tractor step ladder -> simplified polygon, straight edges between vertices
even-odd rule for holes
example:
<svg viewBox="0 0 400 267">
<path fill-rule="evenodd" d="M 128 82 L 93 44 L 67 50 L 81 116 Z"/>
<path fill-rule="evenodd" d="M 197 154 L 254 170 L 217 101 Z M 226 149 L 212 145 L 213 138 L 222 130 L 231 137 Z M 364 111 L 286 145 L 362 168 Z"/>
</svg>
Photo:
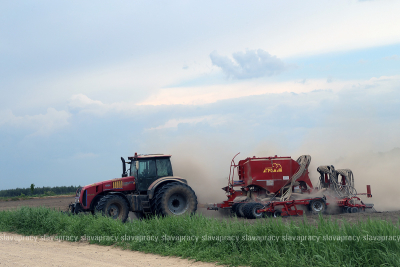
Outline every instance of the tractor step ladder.
<svg viewBox="0 0 400 267">
<path fill-rule="evenodd" d="M 142 201 L 142 205 L 144 214 L 148 215 L 152 213 L 152 211 L 151 206 L 149 201 Z"/>
</svg>

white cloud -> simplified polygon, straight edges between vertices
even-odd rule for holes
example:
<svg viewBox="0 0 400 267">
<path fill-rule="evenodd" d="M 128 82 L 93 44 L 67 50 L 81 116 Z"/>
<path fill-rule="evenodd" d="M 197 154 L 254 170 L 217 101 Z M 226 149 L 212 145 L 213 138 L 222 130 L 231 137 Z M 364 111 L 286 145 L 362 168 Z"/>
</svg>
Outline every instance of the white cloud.
<svg viewBox="0 0 400 267">
<path fill-rule="evenodd" d="M 220 67 L 227 76 L 239 79 L 259 78 L 260 77 L 271 76 L 279 73 L 286 69 L 284 62 L 275 56 L 272 56 L 267 52 L 261 49 L 256 50 L 248 50 L 245 52 L 237 52 L 232 54 L 234 61 L 233 61 L 227 57 L 221 56 L 214 50 L 210 55 L 213 65 Z"/>
<path fill-rule="evenodd" d="M 164 124 L 147 130 L 157 130 L 170 128 L 174 128 L 178 127 L 179 124 L 196 124 L 200 122 L 207 121 L 209 121 L 213 119 L 213 116 L 204 116 L 200 117 L 191 118 L 179 119 L 173 119 L 169 120 Z"/>
<path fill-rule="evenodd" d="M 159 90 L 156 94 L 153 94 L 147 99 L 137 105 L 198 105 L 212 103 L 222 100 L 256 95 L 269 94 L 276 94 L 288 92 L 300 93 L 323 89 L 335 90 L 339 90 L 345 87 L 358 82 L 359 81 L 353 81 L 347 82 L 337 81 L 329 83 L 324 79 L 319 79 L 311 80 L 311 79 L 302 84 L 297 81 L 266 83 L 251 81 L 247 81 L 224 85 L 197 86 L 195 87 L 185 87 L 167 88 Z"/>
<path fill-rule="evenodd" d="M 38 18 L 35 12 L 22 20 L 7 16 L 6 21 L 12 26 L 7 36 L 7 43 L 19 57 L 20 62 L 6 52 L 2 58 L 6 70 L 16 76 L 3 76 L 8 92 L 2 96 L 3 100 L 0 104 L 4 107 L 13 109 L 17 107 L 26 111 L 30 108 L 56 106 L 72 95 L 81 93 L 106 103 L 129 100 L 138 103 L 161 88 L 210 73 L 213 68 L 208 54 L 213 50 L 224 51 L 225 55 L 231 55 L 235 51 L 243 51 L 247 47 L 260 48 L 286 61 L 286 57 L 363 48 L 398 43 L 400 39 L 399 31 L 395 29 L 400 21 L 397 11 L 400 3 L 392 1 L 378 1 L 366 4 L 347 0 L 318 4 L 314 1 L 291 3 L 290 8 L 283 2 L 255 2 L 250 5 L 243 3 L 236 3 L 228 7 L 221 3 L 213 3 L 214 8 L 210 10 L 203 2 L 187 4 L 183 7 L 177 3 L 170 5 L 172 16 L 158 10 L 150 9 L 156 14 L 152 23 L 142 23 L 148 20 L 147 16 L 129 16 L 121 7 L 104 5 L 104 10 L 97 10 L 89 15 L 94 19 L 87 20 L 87 13 L 84 8 L 77 13 L 81 15 L 66 23 L 63 19 L 68 9 L 60 9 L 55 5 L 46 10 L 51 14 L 58 14 L 43 20 L 29 32 L 30 42 L 21 42 L 22 35 L 12 34 L 19 31 L 18 25 L 25 24 Z M 271 74 L 271 69 L 265 70 L 259 53 L 254 50 L 251 58 L 249 50 L 236 57 L 242 64 L 225 57 L 229 61 L 225 68 L 231 76 L 242 78 L 258 77 Z M 68 35 L 58 29 L 51 19 L 54 19 L 66 27 L 67 32 L 75 32 L 86 28 L 90 34 L 83 34 L 64 40 Z M 118 24 L 119 33 L 112 27 L 101 27 L 104 15 L 110 16 L 110 21 Z M 48 29 L 56 30 L 57 38 L 43 47 L 43 38 L 50 41 L 56 37 Z M 181 21 L 189 21 L 183 28 L 165 26 L 171 24 L 181 27 Z M 93 35 L 92 28 L 105 30 Z M 140 9 L 147 7 L 147 3 L 136 10 L 141 14 Z M 144 27 L 135 28 L 128 25 L 143 25 Z M 194 17 L 190 10 L 199 10 Z M 180 9 L 173 9 L 172 6 L 180 6 L 185 12 Z M 121 20 L 121 11 L 127 19 Z M 202 20 L 205 14 L 209 14 L 207 20 Z M 123 42 L 119 41 L 119 37 L 128 39 Z M 256 65 L 250 58 L 258 59 Z M 28 44 L 36 43 L 35 48 Z M 228 8 L 227 12 L 219 12 Z"/>
<path fill-rule="evenodd" d="M 34 131 L 33 135 L 48 135 L 62 128 L 66 127 L 69 123 L 68 121 L 71 116 L 69 112 L 63 110 L 59 111 L 53 108 L 48 108 L 45 114 L 30 115 L 20 116 L 15 116 L 11 110 L 5 110 L 0 112 L 0 126 L 4 126 L 9 125 L 19 128 L 31 129 Z"/>
<path fill-rule="evenodd" d="M 79 112 L 93 113 L 98 114 L 103 114 L 112 108 L 111 105 L 107 105 L 98 100 L 93 100 L 91 99 L 87 96 L 83 94 L 76 94 L 78 95 L 73 95 L 70 100 L 68 105 L 70 109 L 75 110 L 79 110 Z"/>
<path fill-rule="evenodd" d="M 391 55 L 393 56 L 384 57 L 385 60 L 399 60 L 400 58 L 398 55 Z"/>
<path fill-rule="evenodd" d="M 76 94 L 78 95 L 73 95 L 70 99 L 68 106 L 71 110 L 77 110 L 81 113 L 87 113 L 99 115 L 102 115 L 108 112 L 116 112 L 133 110 L 137 106 L 133 103 L 129 102 L 115 102 L 107 104 L 102 102 L 98 100 L 94 100 L 83 94 Z"/>
<path fill-rule="evenodd" d="M 378 78 L 374 77 L 368 80 L 354 80 L 344 81 L 328 79 L 308 79 L 303 83 L 299 83 L 298 80 L 285 82 L 274 82 L 267 83 L 248 80 L 232 84 L 189 87 L 184 87 L 168 88 L 162 89 L 157 92 L 144 101 L 136 105 L 199 105 L 217 102 L 221 100 L 237 98 L 255 95 L 272 94 L 278 94 L 286 92 L 303 93 L 319 90 L 328 90 L 337 91 L 344 90 L 355 87 L 370 86 L 380 86 L 378 90 L 389 90 L 400 81 L 400 75 L 396 76 L 383 76 Z"/>
<path fill-rule="evenodd" d="M 148 105 L 154 106 L 165 105 L 200 105 L 214 103 L 218 101 L 257 95 L 272 94 L 279 94 L 288 92 L 297 94 L 310 92 L 318 90 L 328 90 L 336 92 L 353 88 L 375 87 L 380 89 L 377 92 L 389 91 L 400 82 L 400 75 L 396 76 L 386 76 L 376 77 L 366 80 L 357 80 L 341 81 L 328 76 L 328 79 L 310 79 L 299 81 L 297 80 L 285 82 L 273 82 L 267 83 L 248 80 L 231 84 L 184 87 L 164 88 L 153 94 L 145 100 L 137 104 L 130 102 L 117 102 L 106 104 L 98 100 L 94 100 L 83 94 L 74 95 L 71 99 L 69 105 L 70 109 L 76 109 L 83 113 L 88 113 L 100 115 L 110 112 L 131 112 L 141 110 Z"/>
<path fill-rule="evenodd" d="M 76 109 L 86 108 L 89 106 L 100 107 L 98 106 L 103 107 L 105 106 L 101 101 L 95 100 L 90 99 L 90 98 L 83 94 L 72 95 L 71 100 L 69 106 L 72 108 L 78 108 Z"/>
</svg>

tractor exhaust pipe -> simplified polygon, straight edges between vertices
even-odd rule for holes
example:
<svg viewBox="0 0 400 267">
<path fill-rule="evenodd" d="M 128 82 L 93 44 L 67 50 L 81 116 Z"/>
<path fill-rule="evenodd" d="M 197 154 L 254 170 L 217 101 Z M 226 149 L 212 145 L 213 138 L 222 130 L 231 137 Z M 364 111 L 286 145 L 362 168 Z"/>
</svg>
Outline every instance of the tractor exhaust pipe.
<svg viewBox="0 0 400 267">
<path fill-rule="evenodd" d="M 123 174 L 122 172 L 122 177 L 127 177 L 126 168 L 126 162 L 124 158 L 122 156 L 121 158 L 122 164 Z"/>
<path fill-rule="evenodd" d="M 371 190 L 371 186 L 369 185 L 367 185 L 367 197 L 370 198 L 372 197 Z"/>
</svg>

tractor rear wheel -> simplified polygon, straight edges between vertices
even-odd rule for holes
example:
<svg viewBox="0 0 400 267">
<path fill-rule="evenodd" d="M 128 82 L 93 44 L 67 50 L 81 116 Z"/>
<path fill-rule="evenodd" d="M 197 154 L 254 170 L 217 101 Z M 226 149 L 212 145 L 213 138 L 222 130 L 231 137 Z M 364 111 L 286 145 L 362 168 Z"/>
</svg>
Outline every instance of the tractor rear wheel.
<svg viewBox="0 0 400 267">
<path fill-rule="evenodd" d="M 262 204 L 258 203 L 247 203 L 243 208 L 243 212 L 244 214 L 247 219 L 255 219 L 262 218 L 264 214 L 262 212 L 258 213 L 257 210 L 265 208 L 264 207 Z"/>
<path fill-rule="evenodd" d="M 194 192 L 191 187 L 185 184 L 176 182 L 172 182 L 164 185 L 156 192 L 152 200 L 152 205 L 154 213 L 162 216 L 173 215 L 194 214 L 197 209 L 197 198 Z"/>
<path fill-rule="evenodd" d="M 103 215 L 111 217 L 115 219 L 121 220 L 123 222 L 127 221 L 129 210 L 128 204 L 123 197 L 116 195 L 111 194 L 103 197 L 100 200 L 96 206 L 96 210 L 102 212 Z"/>
</svg>

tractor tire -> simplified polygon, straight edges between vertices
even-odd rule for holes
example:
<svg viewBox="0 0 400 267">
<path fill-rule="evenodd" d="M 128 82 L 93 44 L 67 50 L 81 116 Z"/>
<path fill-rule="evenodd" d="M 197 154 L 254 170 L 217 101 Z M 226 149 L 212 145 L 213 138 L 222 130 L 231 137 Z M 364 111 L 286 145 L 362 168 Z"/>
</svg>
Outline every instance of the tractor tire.
<svg viewBox="0 0 400 267">
<path fill-rule="evenodd" d="M 315 200 L 311 200 L 309 204 L 309 209 L 312 213 L 316 214 L 317 213 L 323 213 L 325 211 L 326 207 L 326 205 L 323 199 L 313 199 Z"/>
<path fill-rule="evenodd" d="M 153 212 L 157 215 L 164 216 L 173 215 L 177 216 L 185 214 L 194 214 L 197 209 L 197 198 L 194 192 L 191 187 L 185 184 L 176 182 L 172 182 L 164 185 L 156 192 L 152 200 L 152 206 Z"/>
<path fill-rule="evenodd" d="M 248 203 L 238 203 L 238 205 L 237 205 L 235 210 L 237 217 L 242 218 L 240 217 L 245 217 L 244 213 L 243 212 L 243 207 Z"/>
<path fill-rule="evenodd" d="M 83 209 L 81 207 L 80 203 L 74 203 L 69 205 L 69 209 L 70 213 L 75 214 L 77 214 L 83 211 Z"/>
<path fill-rule="evenodd" d="M 111 194 L 103 197 L 100 200 L 96 206 L 96 210 L 100 212 L 104 215 L 110 217 L 114 219 L 121 220 L 122 222 L 126 222 L 129 212 L 129 208 L 128 204 L 124 198 L 118 195 Z"/>
<path fill-rule="evenodd" d="M 246 218 L 249 219 L 258 219 L 263 217 L 264 213 L 257 213 L 257 210 L 262 209 L 264 206 L 262 204 L 258 203 L 247 203 L 243 208 L 243 212 Z"/>
</svg>

